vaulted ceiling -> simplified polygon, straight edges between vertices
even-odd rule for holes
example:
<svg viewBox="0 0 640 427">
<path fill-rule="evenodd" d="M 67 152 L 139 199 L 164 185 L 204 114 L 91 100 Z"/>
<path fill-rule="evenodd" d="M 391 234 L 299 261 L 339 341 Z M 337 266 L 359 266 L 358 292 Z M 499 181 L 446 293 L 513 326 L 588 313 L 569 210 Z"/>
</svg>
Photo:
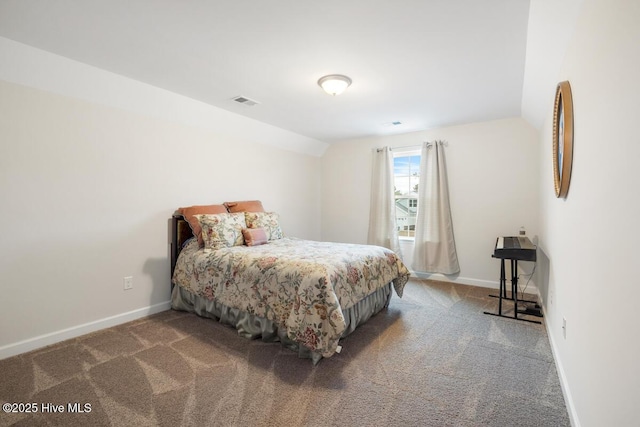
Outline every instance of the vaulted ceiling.
<svg viewBox="0 0 640 427">
<path fill-rule="evenodd" d="M 457 124 L 520 116 L 525 59 L 529 0 L 326 0 L 318 3 L 305 0 L 257 1 L 253 0 L 0 0 L 0 36 L 141 81 L 321 141 L 330 142 L 366 136 L 400 133 Z M 347 74 L 354 82 L 343 95 L 332 97 L 323 92 L 315 82 L 325 74 Z M 242 105 L 231 99 L 241 95 L 259 102 L 253 106 Z"/>
</svg>

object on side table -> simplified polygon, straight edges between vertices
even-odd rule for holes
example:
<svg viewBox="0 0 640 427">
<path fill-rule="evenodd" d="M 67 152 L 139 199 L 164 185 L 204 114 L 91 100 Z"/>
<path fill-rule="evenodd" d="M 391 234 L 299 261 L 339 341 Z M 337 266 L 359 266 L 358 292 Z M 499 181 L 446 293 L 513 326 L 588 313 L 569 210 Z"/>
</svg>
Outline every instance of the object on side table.
<svg viewBox="0 0 640 427">
<path fill-rule="evenodd" d="M 525 300 L 518 301 L 518 269 L 517 265 L 518 261 L 525 261 L 536 262 L 536 246 L 526 237 L 521 236 L 515 237 L 497 237 L 494 253 L 492 257 L 500 259 L 501 263 L 499 296 L 491 295 L 490 296 L 499 298 L 498 313 L 494 313 L 485 311 L 485 314 L 525 321 L 539 324 L 542 322 L 519 317 L 518 314 L 532 314 L 538 317 L 543 317 L 539 311 L 535 314 L 529 312 L 529 306 L 524 310 L 519 310 L 519 304 L 528 303 L 532 303 L 537 305 L 535 301 Z M 506 275 L 505 260 L 509 260 L 511 264 L 511 294 L 509 297 L 506 288 Z M 503 300 L 512 300 L 514 304 L 514 315 L 510 316 L 503 314 Z"/>
</svg>

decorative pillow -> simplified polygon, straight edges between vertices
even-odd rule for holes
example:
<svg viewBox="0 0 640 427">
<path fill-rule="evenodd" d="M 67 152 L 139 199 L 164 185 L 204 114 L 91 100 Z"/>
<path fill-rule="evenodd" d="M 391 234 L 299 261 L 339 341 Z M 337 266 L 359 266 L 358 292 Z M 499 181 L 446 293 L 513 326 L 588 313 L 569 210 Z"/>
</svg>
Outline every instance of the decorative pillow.
<svg viewBox="0 0 640 427">
<path fill-rule="evenodd" d="M 216 214 L 227 213 L 227 208 L 223 205 L 200 205 L 202 206 L 180 207 L 177 212 L 182 215 L 189 224 L 194 236 L 197 237 L 201 248 L 203 245 L 203 239 L 201 233 L 201 228 L 199 222 L 194 216 L 200 214 Z"/>
<path fill-rule="evenodd" d="M 202 234 L 204 241 L 205 250 L 219 249 L 224 247 L 239 246 L 244 244 L 242 230 L 247 227 L 243 213 L 224 213 L 226 214 L 204 215 L 195 215 L 202 228 Z"/>
<path fill-rule="evenodd" d="M 268 243 L 268 239 L 264 228 L 256 228 L 252 229 L 248 228 L 242 229 L 242 231 L 246 246 L 255 246 L 264 244 Z"/>
<path fill-rule="evenodd" d="M 244 212 L 247 227 L 252 229 L 263 228 L 269 241 L 283 238 L 283 234 L 279 222 L 279 217 L 277 213 L 273 212 Z"/>
<path fill-rule="evenodd" d="M 233 213 L 238 212 L 264 212 L 264 209 L 260 200 L 254 200 L 252 201 L 247 201 L 225 202 L 224 204 L 229 212 Z"/>
</svg>

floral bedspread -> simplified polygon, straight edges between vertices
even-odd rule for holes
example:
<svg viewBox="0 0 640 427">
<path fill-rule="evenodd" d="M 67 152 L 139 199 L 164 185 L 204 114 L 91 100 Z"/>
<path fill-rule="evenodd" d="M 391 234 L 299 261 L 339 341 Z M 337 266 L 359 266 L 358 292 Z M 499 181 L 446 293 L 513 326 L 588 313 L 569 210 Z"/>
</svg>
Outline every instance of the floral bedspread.
<svg viewBox="0 0 640 427">
<path fill-rule="evenodd" d="M 410 272 L 393 251 L 377 246 L 321 242 L 287 238 L 283 238 L 258 246 L 236 246 L 207 252 L 199 248 L 196 240 L 188 243 L 179 255 L 172 281 L 192 293 L 273 321 L 281 328 L 285 326 L 289 338 L 329 358 L 336 350 L 339 339 L 346 326 L 342 310 L 349 308 L 373 292 L 391 282 L 400 298 Z"/>
</svg>

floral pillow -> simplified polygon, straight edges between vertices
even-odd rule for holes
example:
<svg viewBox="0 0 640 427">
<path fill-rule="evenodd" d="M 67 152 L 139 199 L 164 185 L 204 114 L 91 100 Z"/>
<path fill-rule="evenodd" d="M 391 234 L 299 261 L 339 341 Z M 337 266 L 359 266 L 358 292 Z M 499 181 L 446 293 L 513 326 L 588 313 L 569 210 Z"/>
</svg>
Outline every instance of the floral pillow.
<svg viewBox="0 0 640 427">
<path fill-rule="evenodd" d="M 247 227 L 245 222 L 244 213 L 227 213 L 225 214 L 201 215 L 196 215 L 201 227 L 205 250 L 212 250 L 227 247 L 244 245 L 244 240 L 242 230 Z"/>
<path fill-rule="evenodd" d="M 179 208 L 177 212 L 183 215 L 184 219 L 188 222 L 194 236 L 198 238 L 199 245 L 202 247 L 204 243 L 201 229 L 199 222 L 195 216 L 201 214 L 216 214 L 227 213 L 227 208 L 223 205 L 196 205 L 198 206 L 183 207 Z"/>
<path fill-rule="evenodd" d="M 279 224 L 279 217 L 277 213 L 273 212 L 244 212 L 247 227 L 252 229 L 263 228 L 269 241 L 284 238 L 283 233 Z"/>
</svg>

